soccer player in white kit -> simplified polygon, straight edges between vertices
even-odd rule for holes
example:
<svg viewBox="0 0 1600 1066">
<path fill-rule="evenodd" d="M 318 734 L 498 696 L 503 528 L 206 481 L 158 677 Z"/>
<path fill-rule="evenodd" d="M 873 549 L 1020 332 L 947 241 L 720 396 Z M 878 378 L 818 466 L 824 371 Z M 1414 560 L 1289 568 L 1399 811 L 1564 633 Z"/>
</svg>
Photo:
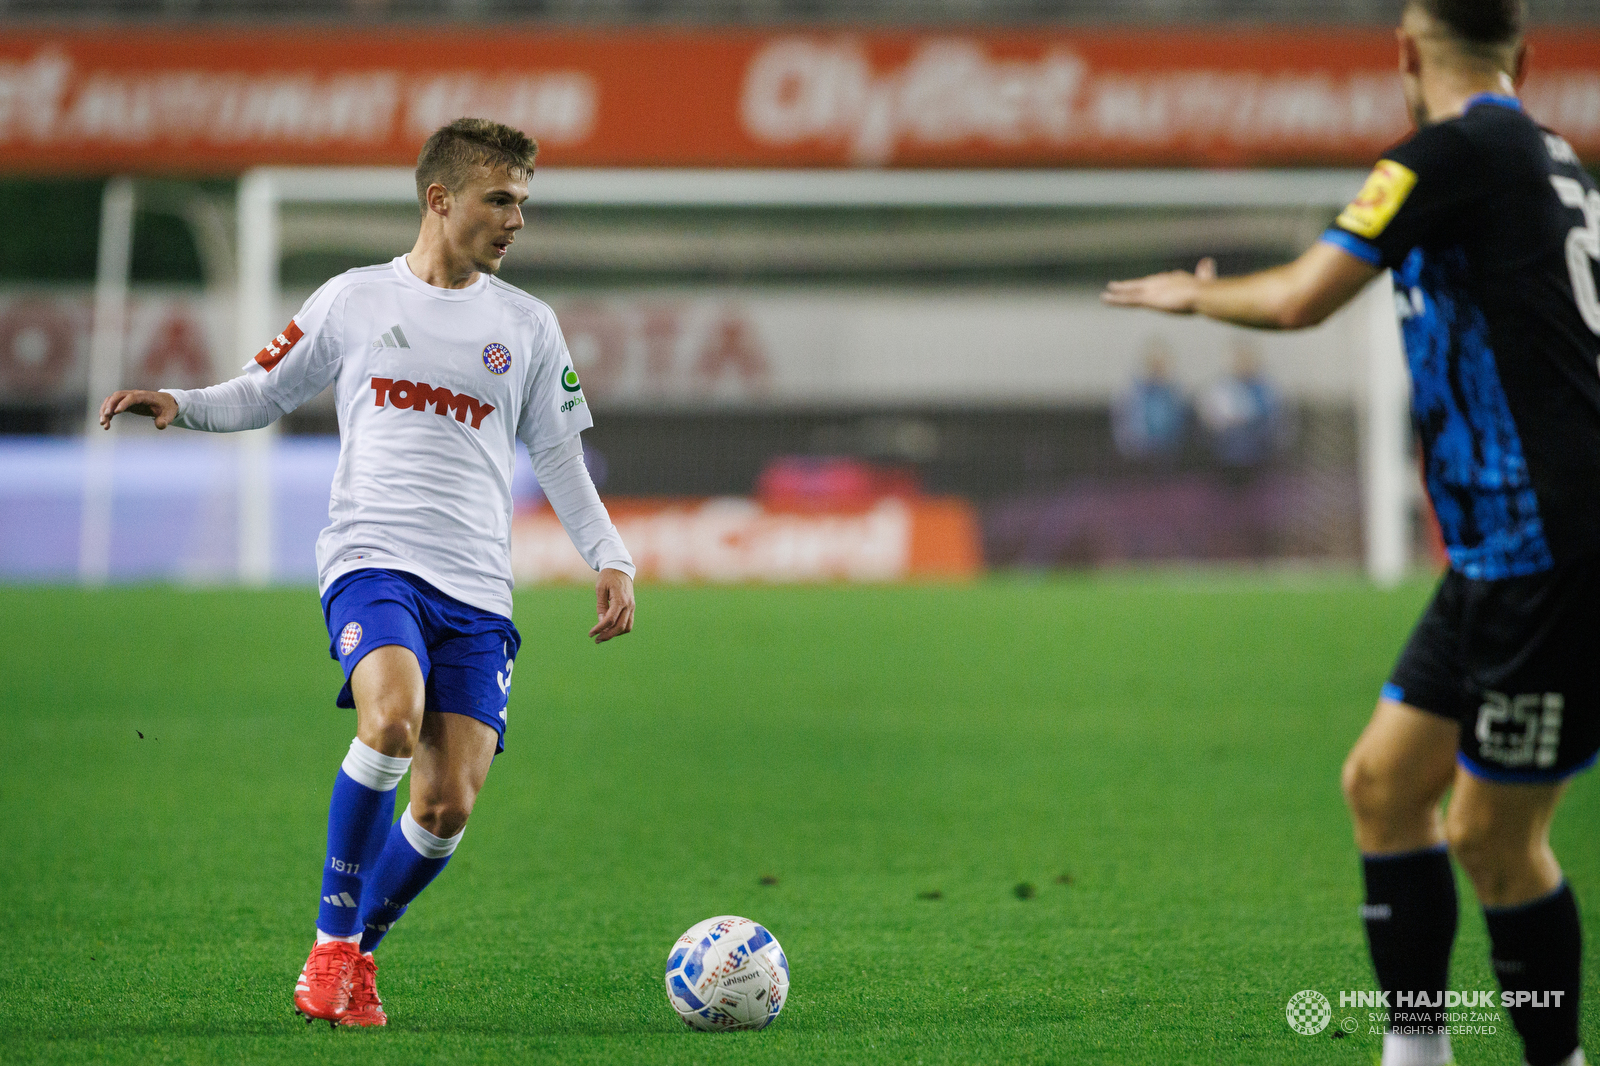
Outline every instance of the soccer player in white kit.
<svg viewBox="0 0 1600 1066">
<path fill-rule="evenodd" d="M 334 384 L 341 440 L 327 526 L 317 540 L 319 583 L 332 653 L 348 679 L 336 702 L 356 710 L 357 732 L 334 782 L 314 948 L 295 986 L 296 1011 L 337 1025 L 384 1025 L 387 1020 L 375 987 L 373 948 L 453 854 L 495 754 L 503 748 L 508 692 L 520 639 L 511 621 L 510 531 L 514 448 L 526 446 L 544 493 L 583 557 L 599 572 L 596 643 L 630 632 L 634 616 L 633 563 L 585 471 L 579 434 L 593 422 L 555 316 L 546 304 L 493 277 L 520 228 L 537 145 L 518 130 L 484 120 L 460 119 L 430 136 L 418 160 L 417 183 L 423 223 L 413 251 L 386 264 L 352 270 L 325 283 L 236 379 L 202 390 L 119 390 L 101 405 L 102 426 L 123 412 L 153 416 L 157 425 L 221 432 L 261 428 Z M 393 823 L 395 788 L 410 769 L 409 808 Z"/>
</svg>

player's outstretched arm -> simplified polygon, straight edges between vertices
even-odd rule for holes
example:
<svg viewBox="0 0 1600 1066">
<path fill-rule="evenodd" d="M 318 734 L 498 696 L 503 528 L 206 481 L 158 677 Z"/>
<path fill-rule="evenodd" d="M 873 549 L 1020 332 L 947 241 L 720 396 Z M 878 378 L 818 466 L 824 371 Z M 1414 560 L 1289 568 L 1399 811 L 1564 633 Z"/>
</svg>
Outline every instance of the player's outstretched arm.
<svg viewBox="0 0 1600 1066">
<path fill-rule="evenodd" d="M 605 508 L 584 465 L 582 443 L 577 434 L 546 448 L 529 448 L 530 458 L 543 493 L 583 559 L 600 573 L 596 587 L 598 622 L 588 633 L 598 644 L 632 631 L 634 614 L 633 562 Z"/>
<path fill-rule="evenodd" d="M 1199 314 L 1222 321 L 1263 329 L 1299 329 L 1317 325 L 1355 296 L 1377 274 L 1379 269 L 1331 244 L 1319 241 L 1293 262 L 1253 274 L 1232 278 L 1218 278 L 1214 260 L 1202 259 L 1194 272 L 1172 271 L 1132 280 L 1110 282 L 1102 294 L 1102 301 L 1113 306 L 1144 307 L 1176 314 Z"/>
<path fill-rule="evenodd" d="M 632 578 L 621 570 L 606 568 L 601 571 L 597 584 L 597 607 L 598 623 L 588 632 L 597 644 L 632 631 L 635 607 L 633 584 Z"/>
<path fill-rule="evenodd" d="M 163 431 L 178 415 L 178 403 L 172 395 L 165 392 L 145 390 L 119 390 L 106 398 L 100 407 L 99 422 L 103 429 L 109 429 L 113 418 L 119 414 L 134 414 L 155 418 L 155 428 Z"/>
</svg>

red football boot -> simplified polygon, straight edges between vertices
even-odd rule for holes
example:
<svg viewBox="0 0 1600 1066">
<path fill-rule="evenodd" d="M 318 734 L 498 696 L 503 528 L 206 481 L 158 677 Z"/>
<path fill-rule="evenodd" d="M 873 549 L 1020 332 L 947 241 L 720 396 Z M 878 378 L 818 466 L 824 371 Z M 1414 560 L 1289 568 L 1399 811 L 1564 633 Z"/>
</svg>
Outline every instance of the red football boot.
<svg viewBox="0 0 1600 1066">
<path fill-rule="evenodd" d="M 308 1024 L 314 1019 L 325 1020 L 334 1026 L 346 1012 L 350 997 L 351 975 L 362 956 L 356 944 L 342 941 L 327 941 L 314 946 L 297 981 L 294 996 L 295 1011 L 307 1018 Z"/>
<path fill-rule="evenodd" d="M 371 953 L 359 954 L 357 960 L 352 964 L 349 981 L 349 996 L 347 1010 L 337 1023 L 342 1026 L 358 1026 L 365 1027 L 386 1025 L 387 1017 L 376 989 L 376 962 Z"/>
</svg>

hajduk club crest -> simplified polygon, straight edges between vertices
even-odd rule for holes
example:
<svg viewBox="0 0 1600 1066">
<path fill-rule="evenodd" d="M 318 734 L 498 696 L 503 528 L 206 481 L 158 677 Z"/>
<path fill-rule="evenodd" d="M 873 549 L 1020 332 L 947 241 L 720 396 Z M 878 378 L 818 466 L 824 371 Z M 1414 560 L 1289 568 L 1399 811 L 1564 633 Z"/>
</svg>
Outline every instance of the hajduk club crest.
<svg viewBox="0 0 1600 1066">
<path fill-rule="evenodd" d="M 483 360 L 486 367 L 491 373 L 502 375 L 510 369 L 511 363 L 511 353 L 507 347 L 499 343 L 491 343 L 483 349 Z"/>
<path fill-rule="evenodd" d="M 362 637 L 362 627 L 358 622 L 352 621 L 347 624 L 341 632 L 339 639 L 339 646 L 341 655 L 347 656 L 358 646 Z"/>
</svg>

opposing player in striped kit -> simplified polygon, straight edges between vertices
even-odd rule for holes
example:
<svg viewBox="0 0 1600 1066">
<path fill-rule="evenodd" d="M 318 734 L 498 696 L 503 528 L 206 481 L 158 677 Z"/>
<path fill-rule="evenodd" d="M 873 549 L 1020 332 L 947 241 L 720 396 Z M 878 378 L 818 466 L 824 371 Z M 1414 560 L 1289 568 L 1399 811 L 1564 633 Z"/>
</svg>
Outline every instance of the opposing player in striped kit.
<svg viewBox="0 0 1600 1066">
<path fill-rule="evenodd" d="M 1214 264 L 1109 285 L 1105 300 L 1267 328 L 1313 326 L 1353 297 L 1380 271 L 1390 269 L 1413 384 L 1412 409 L 1427 485 L 1451 564 L 1383 688 L 1371 719 L 1346 760 L 1342 779 L 1367 886 L 1362 914 L 1376 977 L 1390 1000 L 1382 1066 L 1446 1066 L 1454 1060 L 1446 989 L 1458 915 L 1452 856 L 1463 865 L 1481 903 L 1505 1006 L 1530 1066 L 1585 1066 L 1579 1025 L 1582 943 L 1578 905 L 1550 844 L 1550 829 L 1569 779 L 1595 763 L 1600 744 L 1600 674 L 1593 657 L 1600 635 L 1600 434 L 1600 308 L 1595 271 L 1600 258 L 1600 193 L 1568 142 L 1527 115 L 1514 92 L 1525 68 L 1522 0 L 1408 0 L 1398 32 L 1401 84 L 1419 130 L 1380 159 L 1366 185 L 1319 242 L 1293 263 L 1244 277 L 1216 278 Z"/>
<path fill-rule="evenodd" d="M 315 944 L 296 984 L 293 1004 L 302 1015 L 340 1025 L 384 1025 L 372 950 L 454 853 L 494 757 L 503 747 L 508 696 L 520 638 L 511 620 L 510 534 L 514 451 L 519 442 L 530 454 L 542 489 L 581 554 L 598 572 L 598 621 L 589 634 L 599 643 L 631 631 L 634 616 L 633 565 L 585 469 L 579 435 L 593 420 L 551 308 L 494 277 L 519 229 L 537 146 L 522 133 L 495 123 L 464 118 L 436 132 L 422 149 L 416 173 L 422 225 L 413 251 L 384 264 L 349 271 L 324 284 L 236 379 L 203 390 L 118 391 L 101 405 L 102 426 L 123 412 L 154 416 L 157 425 L 221 432 L 261 428 L 334 385 L 342 448 L 332 487 L 329 524 L 317 541 L 319 584 L 331 650 L 347 677 L 336 703 L 356 711 L 357 731 L 333 784 Z M 396 786 L 411 771 L 410 802 L 398 822 L 392 821 Z"/>
</svg>

